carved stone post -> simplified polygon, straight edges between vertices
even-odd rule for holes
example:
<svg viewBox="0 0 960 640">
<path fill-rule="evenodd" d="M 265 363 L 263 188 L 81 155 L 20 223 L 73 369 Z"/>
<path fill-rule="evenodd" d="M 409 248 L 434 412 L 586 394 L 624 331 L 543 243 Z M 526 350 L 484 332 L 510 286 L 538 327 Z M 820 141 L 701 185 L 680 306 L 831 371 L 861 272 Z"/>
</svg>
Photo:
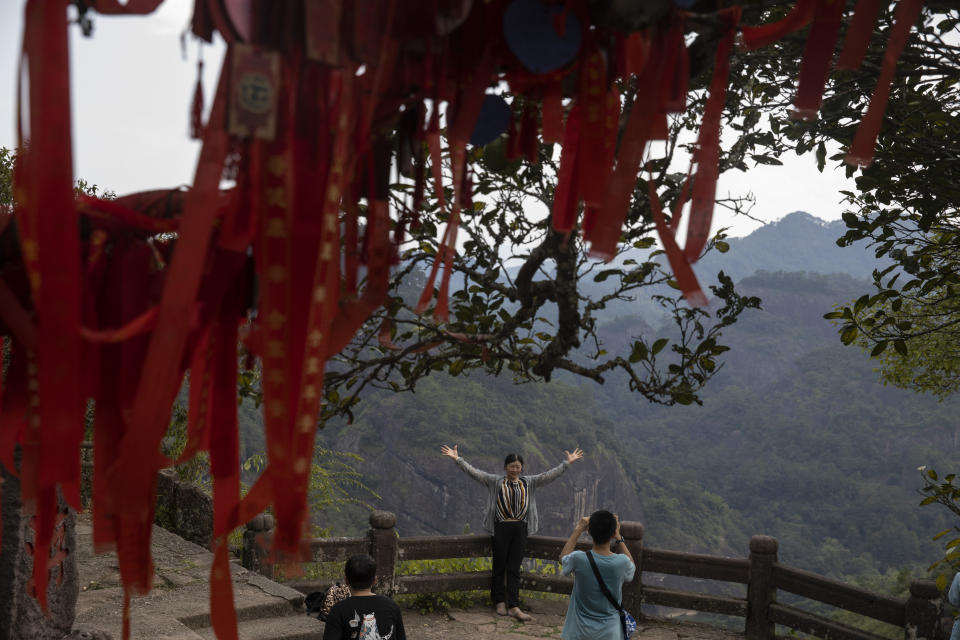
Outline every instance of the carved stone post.
<svg viewBox="0 0 960 640">
<path fill-rule="evenodd" d="M 251 571 L 258 573 L 272 579 L 274 577 L 273 564 L 268 561 L 268 557 L 272 544 L 274 521 L 273 515 L 267 514 L 260 514 L 247 523 L 243 536 L 242 561 L 242 566 Z"/>
<path fill-rule="evenodd" d="M 777 561 L 778 541 L 773 537 L 758 535 L 752 537 L 749 544 L 750 551 L 749 562 L 747 615 L 745 633 L 748 640 L 774 640 L 775 626 L 768 618 L 769 605 L 776 602 L 776 592 L 772 578 L 772 567 Z"/>
<path fill-rule="evenodd" d="M 370 514 L 369 522 L 371 527 L 369 531 L 370 553 L 377 565 L 377 573 L 375 589 L 378 594 L 390 596 L 396 591 L 395 571 L 398 553 L 397 533 L 395 529 L 396 517 L 394 513 L 378 510 Z"/>
<path fill-rule="evenodd" d="M 905 618 L 905 640 L 918 640 L 922 639 L 931 640 L 940 636 L 941 595 L 934 581 L 928 580 L 912 580 L 910 587 L 910 595 L 906 603 Z"/>
<path fill-rule="evenodd" d="M 75 607 L 79 592 L 79 581 L 76 548 L 76 523 L 74 514 L 58 494 L 58 510 L 52 548 L 33 551 L 34 535 L 32 514 L 20 501 L 20 484 L 18 479 L 0 464 L 0 520 L 3 528 L 0 539 L 0 640 L 15 640 L 25 638 L 41 640 L 59 640 L 70 633 L 75 617 Z M 33 556 L 35 552 L 49 554 L 49 578 L 47 592 L 48 613 L 42 612 L 36 599 L 30 595 L 33 569 Z M 19 464 L 19 448 L 15 456 L 15 464 Z"/>
<path fill-rule="evenodd" d="M 623 607 L 639 620 L 641 616 L 641 607 L 643 594 L 642 587 L 642 545 L 644 530 L 643 523 L 630 521 L 622 521 L 620 527 L 621 534 L 624 538 L 624 542 L 628 547 L 636 565 L 636 571 L 632 581 L 623 586 Z"/>
</svg>

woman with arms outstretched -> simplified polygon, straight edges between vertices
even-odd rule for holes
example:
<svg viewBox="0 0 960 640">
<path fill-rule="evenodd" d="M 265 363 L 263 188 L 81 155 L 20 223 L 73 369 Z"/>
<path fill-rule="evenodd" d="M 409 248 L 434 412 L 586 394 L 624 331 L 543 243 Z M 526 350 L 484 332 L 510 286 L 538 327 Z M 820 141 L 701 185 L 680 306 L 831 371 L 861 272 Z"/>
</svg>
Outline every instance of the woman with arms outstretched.
<svg viewBox="0 0 960 640">
<path fill-rule="evenodd" d="M 536 489 L 556 479 L 574 462 L 583 458 L 583 451 L 578 447 L 572 452 L 564 451 L 566 458 L 561 464 L 543 473 L 531 476 L 521 475 L 523 470 L 523 458 L 516 454 L 508 454 L 505 459 L 503 476 L 478 470 L 459 456 L 456 445 L 450 447 L 443 445 L 440 450 L 443 455 L 452 458 L 465 473 L 488 489 L 488 496 L 483 522 L 484 528 L 493 535 L 493 578 L 491 590 L 491 597 L 500 615 L 509 615 L 521 621 L 529 621 L 531 617 L 519 609 L 519 570 L 525 550 L 527 536 L 535 534 L 538 529 L 538 516 L 535 498 Z"/>
</svg>

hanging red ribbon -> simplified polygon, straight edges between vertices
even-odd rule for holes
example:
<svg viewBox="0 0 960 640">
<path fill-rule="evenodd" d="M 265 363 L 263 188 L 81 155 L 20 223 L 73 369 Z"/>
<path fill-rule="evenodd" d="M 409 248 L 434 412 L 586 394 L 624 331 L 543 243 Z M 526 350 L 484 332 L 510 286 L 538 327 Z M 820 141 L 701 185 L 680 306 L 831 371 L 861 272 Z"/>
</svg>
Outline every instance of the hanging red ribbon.
<svg viewBox="0 0 960 640">
<path fill-rule="evenodd" d="M 555 230 L 562 233 L 572 230 L 576 220 L 579 197 L 577 190 L 576 169 L 580 144 L 581 122 L 581 105 L 574 105 L 567 119 L 566 128 L 561 152 L 560 163 L 554 195 L 552 211 L 552 224 Z"/>
<path fill-rule="evenodd" d="M 767 46 L 781 39 L 786 35 L 803 27 L 813 19 L 816 3 L 830 0 L 798 0 L 784 18 L 776 22 L 757 26 L 745 26 L 741 29 L 744 48 L 751 50 Z"/>
<path fill-rule="evenodd" d="M 563 135 L 563 118 L 561 84 L 557 81 L 548 85 L 543 98 L 542 109 L 542 138 L 545 143 L 556 143 L 561 142 Z"/>
<path fill-rule="evenodd" d="M 690 305 L 696 307 L 706 306 L 708 302 L 702 291 L 690 264 L 676 242 L 673 232 L 667 225 L 662 212 L 660 201 L 652 180 L 648 180 L 648 191 L 651 210 L 657 230 L 667 256 L 673 275 L 685 298 Z M 684 203 L 681 197 L 674 210 L 673 217 L 678 220 Z"/>
<path fill-rule="evenodd" d="M 886 4 L 886 0 L 858 0 L 853 18 L 847 29 L 843 47 L 836 64 L 838 69 L 855 70 L 859 68 L 866 53 L 873 34 L 873 28 L 880 10 Z"/>
<path fill-rule="evenodd" d="M 25 7 L 24 53 L 29 75 L 29 140 L 21 139 L 23 170 L 16 175 L 23 198 L 19 205 L 21 244 L 31 276 L 34 309 L 37 315 L 36 380 L 39 386 L 38 410 L 27 427 L 39 450 L 24 455 L 24 500 L 37 499 L 34 548 L 42 551 L 34 555 L 33 578 L 41 608 L 46 609 L 48 550 L 53 538 L 56 510 L 56 487 L 59 483 L 70 501 L 79 496 L 80 460 L 77 454 L 83 435 L 83 400 L 81 396 L 81 364 L 82 348 L 79 333 L 82 312 L 81 291 L 82 260 L 77 232 L 78 221 L 73 199 L 69 66 L 66 12 L 61 4 L 30 0 Z"/>
<path fill-rule="evenodd" d="M 801 119 L 815 119 L 821 105 L 822 97 L 830 70 L 830 66 L 836 46 L 837 37 L 842 20 L 845 4 L 844 0 L 821 0 L 816 7 L 812 24 L 806 42 L 794 105 L 791 117 Z"/>
<path fill-rule="evenodd" d="M 729 59 L 741 13 L 740 7 L 736 7 L 720 14 L 725 29 L 717 45 L 714 70 L 694 157 L 697 165 L 692 190 L 692 199 L 684 254 L 688 262 L 695 264 L 708 240 L 715 202 L 718 171 L 721 117 L 725 101 L 729 67 Z"/>
<path fill-rule="evenodd" d="M 227 72 L 222 71 L 203 145 L 193 189 L 187 195 L 180 235 L 173 258 L 167 269 L 157 325 L 150 341 L 130 416 L 129 423 L 137 426 L 125 434 L 118 454 L 105 478 L 115 493 L 109 495 L 103 508 L 118 522 L 117 553 L 126 592 L 150 590 L 152 579 L 152 563 L 150 549 L 154 506 L 153 495 L 155 475 L 162 461 L 158 453 L 160 441 L 166 431 L 170 406 L 180 384 L 183 372 L 182 357 L 190 329 L 191 309 L 195 302 L 217 211 L 218 187 L 228 142 L 225 126 Z M 226 55 L 224 69 L 230 69 L 230 56 Z"/>
<path fill-rule="evenodd" d="M 582 199 L 586 204 L 599 206 L 603 200 L 611 171 L 613 158 L 606 147 L 607 135 L 606 125 L 607 117 L 607 88 L 606 59 L 597 48 L 588 53 L 581 63 L 580 80 L 580 88 L 577 100 L 582 121 L 579 126 L 579 137 L 575 153 L 577 158 L 574 172 L 575 187 L 571 188 L 575 199 Z"/>
<path fill-rule="evenodd" d="M 899 0 L 895 13 L 895 21 L 888 40 L 881 69 L 873 95 L 866 113 L 857 129 L 853 143 L 844 160 L 847 164 L 863 166 L 869 166 L 872 162 L 877 138 L 881 127 L 889 96 L 890 87 L 896 70 L 896 64 L 907 42 L 911 28 L 916 21 L 924 4 L 923 0 Z"/>
<path fill-rule="evenodd" d="M 601 207 L 591 221 L 589 233 L 585 238 L 590 244 L 590 255 L 609 261 L 615 255 L 622 227 L 626 219 L 631 196 L 636 186 L 637 176 L 645 148 L 651 134 L 653 117 L 660 109 L 656 100 L 643 99 L 643 91 L 658 92 L 662 81 L 662 65 L 647 64 L 637 82 L 639 89 L 637 98 L 633 103 L 617 156 L 616 166 L 612 175 Z M 663 56 L 665 43 L 660 36 L 651 46 L 651 60 Z"/>
</svg>

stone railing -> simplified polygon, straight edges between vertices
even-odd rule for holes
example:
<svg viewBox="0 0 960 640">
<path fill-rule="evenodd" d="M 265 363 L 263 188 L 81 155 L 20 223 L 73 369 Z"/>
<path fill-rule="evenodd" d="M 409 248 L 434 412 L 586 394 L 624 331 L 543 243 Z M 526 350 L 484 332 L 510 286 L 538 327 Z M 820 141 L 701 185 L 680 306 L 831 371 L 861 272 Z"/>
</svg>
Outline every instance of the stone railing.
<svg viewBox="0 0 960 640">
<path fill-rule="evenodd" d="M 941 620 L 941 594 L 932 581 L 913 580 L 908 598 L 904 600 L 872 592 L 779 563 L 777 539 L 766 536 L 751 537 L 748 558 L 733 558 L 644 548 L 642 523 L 624 521 L 620 530 L 638 566 L 633 582 L 623 586 L 624 607 L 638 617 L 642 605 L 656 605 L 745 618 L 745 636 L 750 640 L 774 640 L 776 624 L 830 640 L 881 640 L 881 637 L 777 601 L 778 591 L 792 594 L 903 628 L 905 640 L 941 640 L 946 637 Z M 355 553 L 370 553 L 378 563 L 378 592 L 389 594 L 427 594 L 451 591 L 490 589 L 491 572 L 479 572 L 398 576 L 398 562 L 409 560 L 484 557 L 491 556 L 491 538 L 487 535 L 397 537 L 393 513 L 377 511 L 370 516 L 370 529 L 366 537 L 313 539 L 310 543 L 312 562 L 342 562 Z M 243 565 L 272 578 L 273 568 L 269 561 L 273 521 L 272 515 L 260 515 L 248 524 L 244 539 Z M 746 585 L 746 598 L 677 590 L 643 584 L 642 573 L 655 573 Z M 569 595 L 573 585 L 572 577 L 521 572 L 521 589 Z M 526 558 L 557 560 L 566 539 L 556 537 L 532 536 L 528 537 Z M 326 589 L 333 580 L 287 582 L 304 593 Z M 590 549 L 589 543 L 579 542 L 577 549 Z"/>
</svg>

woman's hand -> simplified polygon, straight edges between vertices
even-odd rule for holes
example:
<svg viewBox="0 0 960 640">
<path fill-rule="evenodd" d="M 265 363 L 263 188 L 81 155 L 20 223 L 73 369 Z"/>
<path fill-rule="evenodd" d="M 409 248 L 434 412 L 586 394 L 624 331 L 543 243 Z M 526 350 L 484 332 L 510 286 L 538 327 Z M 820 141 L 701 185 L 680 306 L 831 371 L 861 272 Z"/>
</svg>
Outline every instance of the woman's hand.
<svg viewBox="0 0 960 640">
<path fill-rule="evenodd" d="M 456 461 L 459 457 L 457 449 L 457 445 L 455 445 L 451 448 L 445 445 L 441 445 L 441 451 L 442 455 L 449 457 Z"/>
<path fill-rule="evenodd" d="M 566 455 L 566 462 L 571 465 L 574 462 L 583 458 L 584 454 L 582 450 L 578 447 L 571 454 L 569 451 L 563 450 Z"/>
</svg>

